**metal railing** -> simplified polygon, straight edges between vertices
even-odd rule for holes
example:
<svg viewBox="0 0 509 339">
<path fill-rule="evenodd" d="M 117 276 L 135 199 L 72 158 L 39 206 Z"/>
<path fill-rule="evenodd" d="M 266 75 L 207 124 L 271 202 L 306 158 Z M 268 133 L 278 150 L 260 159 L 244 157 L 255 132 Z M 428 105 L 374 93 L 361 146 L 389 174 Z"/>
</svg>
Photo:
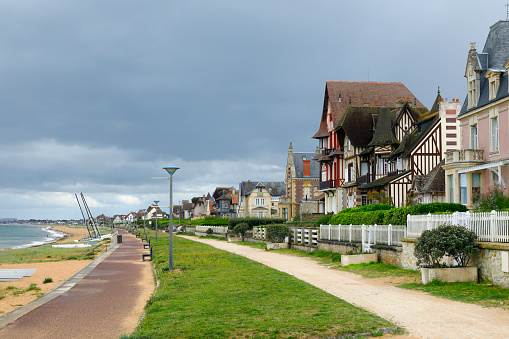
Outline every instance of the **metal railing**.
<svg viewBox="0 0 509 339">
<path fill-rule="evenodd" d="M 328 180 L 324 181 L 321 181 L 319 184 L 319 189 L 322 190 L 326 189 L 335 188 L 336 186 L 335 184 L 336 180 Z"/>
<path fill-rule="evenodd" d="M 452 214 L 429 215 L 407 215 L 407 237 L 419 237 L 423 231 L 433 229 L 443 224 L 458 225 L 463 226 L 477 234 L 478 241 L 493 242 L 509 242 L 509 212 L 505 211 L 493 211 L 489 212 L 474 213 L 466 212 L 456 212 Z"/>
</svg>

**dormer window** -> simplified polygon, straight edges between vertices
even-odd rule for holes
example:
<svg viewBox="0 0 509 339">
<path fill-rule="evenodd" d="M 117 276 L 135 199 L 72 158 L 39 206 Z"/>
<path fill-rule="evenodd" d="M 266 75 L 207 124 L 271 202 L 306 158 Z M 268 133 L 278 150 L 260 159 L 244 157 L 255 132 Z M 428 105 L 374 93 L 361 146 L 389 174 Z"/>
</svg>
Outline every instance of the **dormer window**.
<svg viewBox="0 0 509 339">
<path fill-rule="evenodd" d="M 500 78 L 501 72 L 497 71 L 490 70 L 486 73 L 485 77 L 488 79 L 489 83 L 489 100 L 491 100 L 495 99 L 497 95 L 500 82 Z"/>
<path fill-rule="evenodd" d="M 477 102 L 476 79 L 476 75 L 472 68 L 471 68 L 468 75 L 468 107 L 471 108 L 477 106 Z"/>
</svg>

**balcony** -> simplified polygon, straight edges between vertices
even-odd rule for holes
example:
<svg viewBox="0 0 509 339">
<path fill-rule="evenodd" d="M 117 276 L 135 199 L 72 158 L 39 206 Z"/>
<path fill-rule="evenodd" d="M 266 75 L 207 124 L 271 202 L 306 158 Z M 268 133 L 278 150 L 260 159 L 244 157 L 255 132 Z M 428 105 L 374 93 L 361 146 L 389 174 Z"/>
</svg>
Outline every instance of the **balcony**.
<svg viewBox="0 0 509 339">
<path fill-rule="evenodd" d="M 335 149 L 328 149 L 326 148 L 321 150 L 321 155 L 323 156 L 327 156 Z"/>
<path fill-rule="evenodd" d="M 320 190 L 324 190 L 337 187 L 336 186 L 336 180 L 328 180 L 324 181 L 321 181 L 319 184 L 319 188 Z"/>
<path fill-rule="evenodd" d="M 466 149 L 464 150 L 455 150 L 446 152 L 446 164 L 458 162 L 484 162 L 483 156 L 484 150 L 480 149 Z"/>
<path fill-rule="evenodd" d="M 367 174 L 360 176 L 356 178 L 356 182 L 357 186 L 365 185 L 366 184 L 370 182 L 369 177 L 371 177 Z"/>
</svg>

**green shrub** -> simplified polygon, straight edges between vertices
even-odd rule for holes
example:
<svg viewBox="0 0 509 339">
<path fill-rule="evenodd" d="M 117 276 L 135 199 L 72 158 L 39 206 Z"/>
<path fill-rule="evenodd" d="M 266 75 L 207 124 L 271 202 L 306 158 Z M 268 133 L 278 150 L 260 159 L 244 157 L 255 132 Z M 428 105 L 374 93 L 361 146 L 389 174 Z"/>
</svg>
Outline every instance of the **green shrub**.
<svg viewBox="0 0 509 339">
<path fill-rule="evenodd" d="M 320 225 L 324 225 L 329 224 L 329 223 L 331 219 L 334 215 L 332 214 L 326 214 L 319 218 L 315 223 L 315 225 L 319 226 Z"/>
<path fill-rule="evenodd" d="M 228 221 L 228 228 L 232 231 L 236 224 L 244 223 L 248 224 L 249 228 L 250 229 L 251 229 L 256 226 L 272 224 L 282 224 L 286 222 L 286 218 L 251 218 L 247 217 L 249 218 L 230 218 Z"/>
<path fill-rule="evenodd" d="M 444 256 L 449 256 L 455 259 L 456 263 L 461 267 L 467 266 L 471 259 L 479 250 L 476 240 L 478 236 L 472 231 L 468 230 L 464 227 L 460 226 L 453 226 L 444 224 L 433 230 L 425 230 L 418 239 L 414 252 L 415 257 L 418 259 L 417 264 L 422 267 L 429 267 L 433 268 L 442 267 L 441 261 Z"/>
<path fill-rule="evenodd" d="M 206 231 L 206 234 L 211 235 L 213 234 L 213 229 L 212 228 L 208 228 Z"/>
<path fill-rule="evenodd" d="M 233 232 L 237 234 L 241 234 L 243 236 L 246 231 L 250 229 L 248 224 L 246 223 L 239 223 L 233 227 Z"/>
<path fill-rule="evenodd" d="M 272 224 L 274 225 L 270 225 L 266 226 L 266 232 L 267 240 L 270 242 L 278 242 L 280 243 L 285 241 L 285 237 L 289 236 L 290 233 L 289 228 L 287 225 L 278 225 Z"/>
<path fill-rule="evenodd" d="M 409 214 L 414 215 L 418 215 L 431 213 L 432 214 L 438 212 L 465 212 L 468 210 L 465 205 L 460 204 L 456 203 L 443 203 L 437 202 L 439 203 L 420 204 L 409 207 L 410 211 Z"/>
<path fill-rule="evenodd" d="M 195 225 L 216 226 L 228 226 L 229 218 L 222 218 L 207 217 L 203 218 L 197 219 L 192 219 L 190 222 L 191 225 Z"/>
<path fill-rule="evenodd" d="M 53 279 L 51 278 L 45 278 L 43 282 L 43 284 L 52 283 L 53 281 Z"/>
<path fill-rule="evenodd" d="M 382 210 L 389 210 L 394 209 L 394 207 L 390 205 L 386 204 L 369 204 L 371 205 L 360 206 L 358 207 L 348 208 L 341 211 L 338 213 L 355 213 L 366 212 Z"/>
<path fill-rule="evenodd" d="M 501 211 L 506 210 L 509 206 L 509 197 L 506 190 L 500 185 L 496 183 L 496 185 L 488 187 L 488 189 L 483 193 L 478 192 L 474 193 L 474 203 L 476 212 L 489 212 L 493 210 Z"/>
</svg>

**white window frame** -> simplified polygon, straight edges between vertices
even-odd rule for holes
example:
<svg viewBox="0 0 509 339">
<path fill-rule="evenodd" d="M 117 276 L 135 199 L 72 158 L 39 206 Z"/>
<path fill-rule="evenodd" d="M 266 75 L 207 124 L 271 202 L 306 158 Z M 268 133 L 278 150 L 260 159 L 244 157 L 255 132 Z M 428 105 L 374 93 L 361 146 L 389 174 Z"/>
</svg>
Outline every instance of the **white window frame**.
<svg viewBox="0 0 509 339">
<path fill-rule="evenodd" d="M 470 148 L 473 149 L 478 149 L 478 132 L 477 125 L 471 125 L 470 128 Z"/>
<path fill-rule="evenodd" d="M 498 116 L 491 118 L 490 119 L 490 152 L 494 153 L 495 152 L 499 152 L 499 123 Z"/>
</svg>

